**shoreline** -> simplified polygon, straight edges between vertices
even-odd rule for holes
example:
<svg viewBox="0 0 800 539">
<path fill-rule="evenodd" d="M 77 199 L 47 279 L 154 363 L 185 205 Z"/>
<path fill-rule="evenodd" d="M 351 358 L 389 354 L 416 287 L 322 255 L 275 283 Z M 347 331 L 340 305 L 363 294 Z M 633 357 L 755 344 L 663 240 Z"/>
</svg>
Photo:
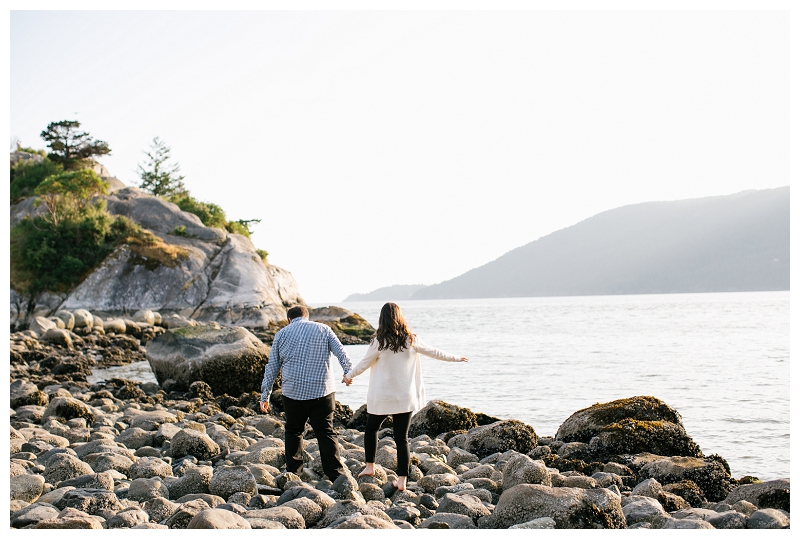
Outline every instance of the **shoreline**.
<svg viewBox="0 0 800 539">
<path fill-rule="evenodd" d="M 331 483 L 323 478 L 314 438 L 307 438 L 307 465 L 300 477 L 281 472 L 283 442 L 279 400 L 273 401 L 272 414 L 255 413 L 259 396 L 255 391 L 235 396 L 214 394 L 208 384 L 195 381 L 187 391 L 166 391 L 157 384 L 114 379 L 91 385 L 84 380 L 95 367 L 124 364 L 146 356 L 142 345 L 164 331 L 156 325 L 138 324 L 119 334 L 62 330 L 45 339 L 24 332 L 11 335 L 12 527 L 62 528 L 67 527 L 148 528 L 229 527 L 292 528 L 352 528 L 665 527 L 780 527 L 788 524 L 788 480 L 759 482 L 751 477 L 732 478 L 723 456 L 704 455 L 682 428 L 678 412 L 653 397 L 635 397 L 576 411 L 553 436 L 541 437 L 530 426 L 514 419 L 502 420 L 435 400 L 413 417 L 411 437 L 413 466 L 408 491 L 398 492 L 390 486 L 397 455 L 389 428 L 380 432 L 377 477 L 354 479 L 363 466 L 363 407 L 355 411 L 338 402 L 335 420 L 339 432 L 343 459 L 351 474 Z M 586 513 L 587 503 L 598 511 Z"/>
</svg>

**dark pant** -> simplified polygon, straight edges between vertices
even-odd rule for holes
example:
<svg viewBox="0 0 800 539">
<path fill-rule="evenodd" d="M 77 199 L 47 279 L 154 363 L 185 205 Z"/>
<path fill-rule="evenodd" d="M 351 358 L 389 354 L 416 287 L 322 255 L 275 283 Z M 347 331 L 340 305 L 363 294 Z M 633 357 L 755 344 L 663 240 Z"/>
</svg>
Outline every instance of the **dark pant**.
<svg viewBox="0 0 800 539">
<path fill-rule="evenodd" d="M 285 429 L 285 443 L 286 471 L 299 475 L 303 467 L 301 441 L 307 420 L 309 422 L 316 436 L 324 472 L 331 481 L 335 481 L 339 476 L 345 474 L 345 470 L 340 458 L 340 453 L 336 435 L 332 424 L 335 407 L 335 393 L 315 399 L 305 400 L 294 400 L 282 395 L 286 420 Z"/>
<path fill-rule="evenodd" d="M 409 472 L 410 454 L 410 449 L 408 439 L 408 434 L 412 412 L 397 414 L 391 414 L 393 425 L 393 435 L 397 448 L 398 463 L 397 470 L 398 476 L 408 476 Z M 382 423 L 389 416 L 385 415 L 374 415 L 368 413 L 364 442 L 366 463 L 375 463 L 375 456 L 377 448 L 377 433 Z"/>
</svg>

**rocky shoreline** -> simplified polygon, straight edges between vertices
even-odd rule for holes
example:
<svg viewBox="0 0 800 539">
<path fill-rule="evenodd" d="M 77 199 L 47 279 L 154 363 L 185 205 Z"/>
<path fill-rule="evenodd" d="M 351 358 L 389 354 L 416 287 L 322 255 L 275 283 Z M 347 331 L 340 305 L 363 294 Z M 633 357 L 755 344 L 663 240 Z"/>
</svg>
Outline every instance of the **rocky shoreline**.
<svg viewBox="0 0 800 539">
<path fill-rule="evenodd" d="M 313 430 L 305 438 L 306 467 L 300 476 L 282 471 L 284 423 L 277 385 L 268 416 L 258 412 L 258 386 L 245 379 L 243 388 L 229 385 L 207 368 L 224 353 L 233 366 L 237 357 L 264 360 L 275 328 L 260 332 L 162 319 L 159 313 L 141 312 L 128 319 L 103 319 L 78 309 L 31 321 L 30 330 L 11 334 L 11 464 L 11 527 L 44 529 L 157 528 L 379 529 L 636 528 L 784 528 L 789 526 L 789 479 L 761 482 L 755 477 L 732 478 L 724 457 L 704 454 L 684 429 L 678 412 L 655 397 L 639 396 L 589 407 L 566 418 L 554 436 L 539 436 L 532 427 L 514 419 L 500 419 L 436 400 L 414 416 L 411 428 L 412 467 L 407 491 L 399 492 L 391 486 L 398 455 L 389 427 L 380 432 L 375 476 L 354 479 L 364 466 L 365 406 L 355 411 L 338 403 L 335 417 L 344 461 L 351 474 L 332 483 L 324 479 Z M 114 379 L 91 385 L 86 380 L 92 370 L 144 360 L 170 362 L 169 347 L 202 348 L 202 353 L 181 355 L 189 364 L 161 376 L 158 384 Z M 359 322 L 330 313 L 341 332 Z"/>
</svg>

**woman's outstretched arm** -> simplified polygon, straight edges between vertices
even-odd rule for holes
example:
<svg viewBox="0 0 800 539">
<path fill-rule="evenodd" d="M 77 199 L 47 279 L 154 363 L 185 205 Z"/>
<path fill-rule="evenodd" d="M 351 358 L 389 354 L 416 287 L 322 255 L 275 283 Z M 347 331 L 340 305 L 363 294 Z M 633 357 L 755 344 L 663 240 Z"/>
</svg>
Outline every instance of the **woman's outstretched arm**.
<svg viewBox="0 0 800 539">
<path fill-rule="evenodd" d="M 417 338 L 415 337 L 413 347 L 421 354 L 438 360 L 450 362 L 465 362 L 469 360 L 466 357 L 450 354 L 429 346 Z"/>
</svg>

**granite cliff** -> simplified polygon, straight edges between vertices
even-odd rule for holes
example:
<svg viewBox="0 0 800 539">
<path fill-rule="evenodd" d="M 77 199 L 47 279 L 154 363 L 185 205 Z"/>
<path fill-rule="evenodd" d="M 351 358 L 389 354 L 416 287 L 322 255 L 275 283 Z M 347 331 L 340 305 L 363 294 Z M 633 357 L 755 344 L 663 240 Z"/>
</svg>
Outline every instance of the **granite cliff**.
<svg viewBox="0 0 800 539">
<path fill-rule="evenodd" d="M 32 316 L 49 316 L 61 309 L 72 310 L 80 308 L 105 316 L 124 316 L 146 308 L 166 314 L 174 314 L 204 322 L 216 321 L 222 324 L 249 327 L 267 327 L 284 320 L 288 306 L 305 303 L 290 272 L 262 260 L 251 241 L 244 236 L 205 226 L 196 215 L 180 210 L 177 205 L 147 194 L 134 187 L 126 187 L 102 167 L 95 171 L 112 185 L 104 197 L 109 213 L 128 217 L 163 242 L 160 254 L 122 244 L 77 286 L 66 294 L 43 293 L 34 298 L 22 296 L 11 288 L 11 327 L 26 327 Z M 33 207 L 34 197 L 27 197 L 11 207 L 11 225 L 41 209 Z"/>
</svg>

